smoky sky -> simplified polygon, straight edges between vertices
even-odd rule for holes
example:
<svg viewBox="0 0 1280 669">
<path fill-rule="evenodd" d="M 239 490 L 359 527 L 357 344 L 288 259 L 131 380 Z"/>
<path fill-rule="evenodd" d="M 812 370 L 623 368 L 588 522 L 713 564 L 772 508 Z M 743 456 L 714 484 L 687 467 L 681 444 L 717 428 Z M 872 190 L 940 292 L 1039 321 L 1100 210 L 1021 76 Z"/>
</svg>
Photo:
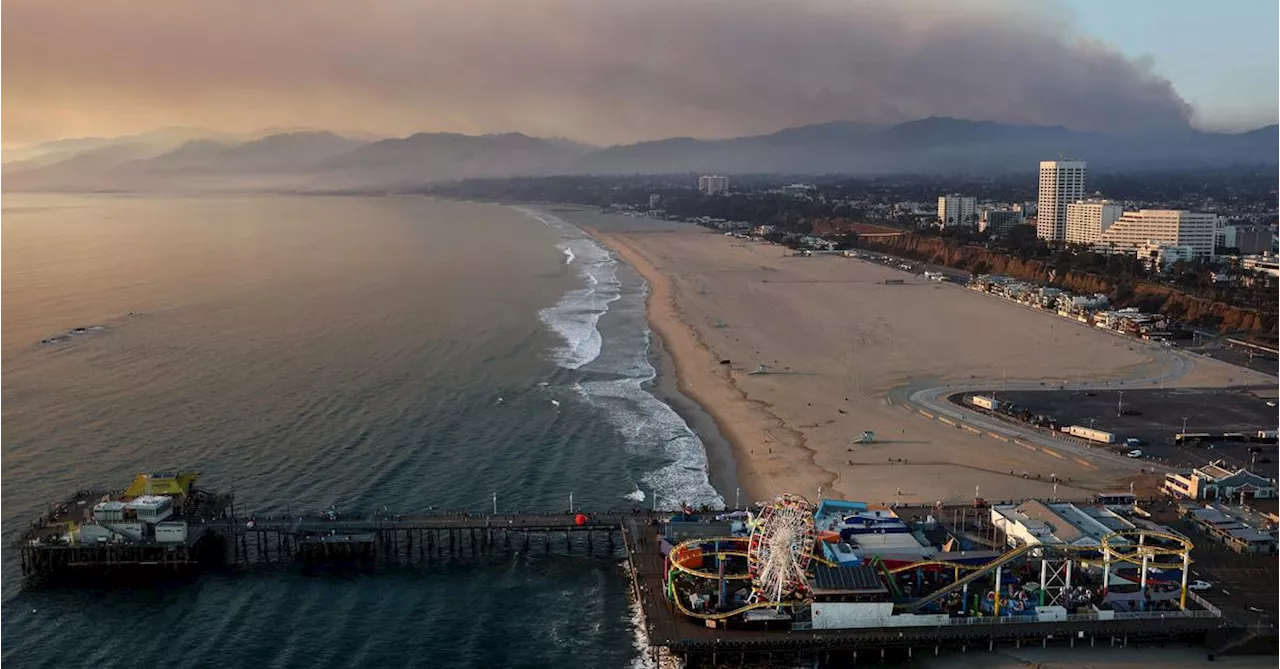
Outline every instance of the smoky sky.
<svg viewBox="0 0 1280 669">
<path fill-rule="evenodd" d="M 452 3 L 399 0 L 8 0 L 3 7 L 4 144 L 71 136 L 121 134 L 175 124 L 242 132 L 272 126 L 322 127 L 400 135 L 418 131 L 494 132 L 515 131 L 608 144 L 672 136 L 725 137 L 835 120 L 887 123 L 933 116 L 1034 124 L 1060 124 L 1081 131 L 1127 131 L 1187 125 L 1193 110 L 1147 62 L 1125 58 L 1115 47 L 1081 38 L 1056 2 L 885 0 L 825 2 L 653 0 L 469 0 Z"/>
</svg>

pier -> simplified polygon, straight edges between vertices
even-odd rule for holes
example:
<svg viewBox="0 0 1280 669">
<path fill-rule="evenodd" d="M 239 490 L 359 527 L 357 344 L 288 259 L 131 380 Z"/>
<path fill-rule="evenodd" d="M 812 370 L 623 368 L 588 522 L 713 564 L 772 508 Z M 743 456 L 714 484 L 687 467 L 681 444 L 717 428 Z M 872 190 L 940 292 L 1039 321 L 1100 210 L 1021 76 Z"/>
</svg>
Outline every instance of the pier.
<svg viewBox="0 0 1280 669">
<path fill-rule="evenodd" d="M 410 563 L 479 555 L 493 552 L 528 551 L 579 553 L 586 555 L 614 555 L 623 542 L 624 519 L 633 516 L 617 513 L 563 514 L 469 514 L 375 517 L 369 519 L 273 518 L 247 520 L 235 519 L 227 522 L 228 562 L 239 566 L 300 561 L 305 563 L 322 562 Z"/>
<path fill-rule="evenodd" d="M 31 524 L 18 540 L 23 571 L 31 583 L 135 582 L 122 574 L 151 576 L 219 570 L 322 565 L 356 566 L 373 570 L 388 565 L 430 566 L 509 552 L 551 553 L 621 561 L 640 612 L 652 656 L 675 656 L 690 666 L 765 666 L 778 662 L 848 665 L 954 652 L 973 652 L 1020 646 L 1115 647 L 1154 643 L 1210 644 L 1217 649 L 1233 648 L 1259 637 L 1274 638 L 1274 630 L 1242 631 L 1209 602 L 1192 592 L 1179 608 L 1102 611 L 1088 607 L 1058 617 L 935 613 L 910 618 L 940 595 L 967 585 L 982 573 L 999 573 L 1005 561 L 1029 559 L 1027 548 L 1008 551 L 963 579 L 956 565 L 956 581 L 930 595 L 919 589 L 918 567 L 879 568 L 892 593 L 895 622 L 907 624 L 824 628 L 816 612 L 820 603 L 782 605 L 756 604 L 740 610 L 763 607 L 759 617 L 730 613 L 693 614 L 673 583 L 675 529 L 691 544 L 722 534 L 732 513 L 714 519 L 682 511 L 632 511 L 492 514 L 461 513 L 340 515 L 333 508 L 317 515 L 238 516 L 232 497 L 186 487 L 172 498 L 172 510 L 147 481 L 143 494 L 80 491 Z M 969 539 L 982 552 L 1005 544 L 975 507 L 898 507 L 902 519 L 932 517 L 944 535 Z M 706 556 L 720 567 L 720 592 L 724 593 L 725 565 L 737 553 L 717 548 Z M 899 592 L 892 575 L 907 569 L 916 574 L 916 593 Z M 131 535 L 149 521 L 150 529 Z M 158 513 L 151 523 L 145 514 Z"/>
</svg>

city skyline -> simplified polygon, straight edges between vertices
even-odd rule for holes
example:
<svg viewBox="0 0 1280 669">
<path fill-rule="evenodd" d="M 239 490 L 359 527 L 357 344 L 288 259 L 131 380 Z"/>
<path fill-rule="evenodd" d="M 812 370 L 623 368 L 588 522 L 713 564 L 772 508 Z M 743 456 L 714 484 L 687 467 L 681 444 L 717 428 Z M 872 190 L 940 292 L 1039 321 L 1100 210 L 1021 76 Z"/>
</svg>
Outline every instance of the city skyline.
<svg viewBox="0 0 1280 669">
<path fill-rule="evenodd" d="M 561 0 L 535 8 L 498 2 L 429 6 L 384 0 L 366 6 L 312 5 L 282 14 L 252 3 L 167 3 L 164 10 L 123 0 L 103 3 L 41 3 L 17 1 L 5 9 L 7 111 L 2 132 L 5 147 L 68 137 L 125 135 L 171 125 L 245 133 L 268 127 L 310 127 L 398 136 L 420 131 L 481 133 L 520 132 L 607 145 L 678 136 L 724 138 L 838 120 L 885 124 L 935 116 L 1035 125 L 1061 125 L 1080 131 L 1127 132 L 1192 127 L 1213 131 L 1247 130 L 1275 123 L 1277 88 L 1274 63 L 1276 8 L 1258 2 L 1217 13 L 1187 2 L 1145 13 L 1140 5 L 1115 8 L 1090 0 L 1064 0 L 1032 6 L 1001 0 L 979 0 L 961 5 L 924 0 L 896 3 L 678 3 L 583 3 Z M 1213 43 L 1215 58 L 1189 57 L 1198 35 Z"/>
</svg>

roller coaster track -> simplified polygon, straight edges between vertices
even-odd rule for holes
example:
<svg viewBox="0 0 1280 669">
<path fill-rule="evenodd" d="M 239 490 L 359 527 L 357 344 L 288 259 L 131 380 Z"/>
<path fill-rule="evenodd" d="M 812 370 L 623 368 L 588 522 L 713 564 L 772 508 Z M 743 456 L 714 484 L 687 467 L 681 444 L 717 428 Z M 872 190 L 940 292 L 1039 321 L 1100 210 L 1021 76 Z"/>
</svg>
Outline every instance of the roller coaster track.
<svg viewBox="0 0 1280 669">
<path fill-rule="evenodd" d="M 1025 545 L 1003 554 L 993 561 L 980 565 L 974 565 L 935 560 L 911 564 L 890 569 L 877 556 L 873 558 L 873 566 L 886 576 L 886 581 L 897 597 L 901 594 L 892 575 L 934 565 L 971 572 L 954 582 L 920 599 L 896 604 L 895 611 L 914 611 L 959 590 L 1008 563 L 1034 551 L 1074 554 L 1085 552 L 1110 553 L 1115 561 L 1141 564 L 1140 554 L 1145 552 L 1149 555 L 1182 555 L 1194 546 L 1185 537 L 1144 529 L 1115 532 L 1104 537 L 1100 545 L 1088 546 L 1074 546 L 1058 544 L 1037 544 Z M 717 580 L 721 578 L 720 574 L 688 568 L 672 560 L 666 582 L 668 597 L 684 615 L 703 620 L 722 620 L 756 609 L 794 606 L 795 602 L 757 602 L 726 612 L 704 613 L 694 612 L 685 605 L 675 588 L 674 573 L 681 572 L 700 578 Z M 744 537 L 715 537 L 689 540 L 672 549 L 673 554 L 689 545 L 713 543 L 744 543 Z M 1174 547 L 1140 543 L 1134 540 L 1142 536 L 1178 544 Z M 714 555 L 746 556 L 745 552 L 738 550 L 714 550 L 709 552 Z M 837 564 L 816 555 L 808 555 L 814 560 L 830 566 Z M 724 575 L 724 579 L 747 579 L 749 575 Z M 1103 561 L 1095 558 L 1086 562 L 1097 565 Z M 1126 540 L 1126 544 L 1112 545 L 1118 539 Z"/>
<path fill-rule="evenodd" d="M 985 565 L 968 564 L 945 561 L 930 560 L 897 567 L 887 570 L 889 574 L 896 574 L 914 570 L 918 568 L 932 566 L 939 566 L 956 569 L 967 570 L 973 570 L 982 569 Z"/>
<path fill-rule="evenodd" d="M 721 620 L 745 613 L 751 610 L 766 608 L 775 608 L 784 606 L 791 607 L 794 603 L 780 602 L 761 602 L 751 603 L 737 609 L 725 612 L 702 613 L 693 611 L 686 606 L 675 589 L 672 577 L 672 572 L 668 572 L 668 597 L 684 615 L 701 620 Z"/>
<path fill-rule="evenodd" d="M 975 569 L 970 573 L 951 584 L 919 599 L 895 605 L 895 609 L 907 611 L 916 610 L 963 588 L 968 584 L 1033 550 L 1049 548 L 1041 543 L 1034 545 L 1025 545 L 1002 555 L 998 558 Z"/>
</svg>

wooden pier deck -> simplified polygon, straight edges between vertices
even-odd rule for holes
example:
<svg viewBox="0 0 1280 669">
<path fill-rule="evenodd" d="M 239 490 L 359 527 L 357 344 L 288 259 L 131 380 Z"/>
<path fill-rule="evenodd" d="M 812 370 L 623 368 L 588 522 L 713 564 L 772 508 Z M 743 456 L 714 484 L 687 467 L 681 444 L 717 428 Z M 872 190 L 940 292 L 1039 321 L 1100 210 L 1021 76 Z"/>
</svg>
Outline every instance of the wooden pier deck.
<svg viewBox="0 0 1280 669">
<path fill-rule="evenodd" d="M 684 660 L 690 666 L 805 661 L 855 665 L 860 655 L 866 661 L 910 658 L 917 654 L 939 654 L 943 649 L 965 651 L 1027 645 L 1125 646 L 1146 641 L 1182 640 L 1199 641 L 1209 632 L 1223 627 L 1223 619 L 1211 615 L 1117 620 L 1075 620 L 1056 622 L 1013 622 L 1006 618 L 969 619 L 968 624 L 916 627 L 844 629 L 797 629 L 789 624 L 784 628 L 773 629 L 711 628 L 684 616 L 664 596 L 666 572 L 665 558 L 657 550 L 661 540 L 660 527 L 644 518 L 632 518 L 623 526 L 634 594 L 639 603 L 651 648 L 663 648 Z"/>
<path fill-rule="evenodd" d="M 376 515 L 364 518 L 282 517 L 236 517 L 228 511 L 223 517 L 198 520 L 200 536 L 218 541 L 219 563 L 242 568 L 303 563 L 423 564 L 507 551 L 541 551 L 626 559 L 633 596 L 639 604 L 648 641 L 655 656 L 662 649 L 685 660 L 689 666 L 808 661 L 850 664 L 862 660 L 900 659 L 949 649 L 965 651 L 1026 644 L 1124 645 L 1151 640 L 1203 640 L 1206 634 L 1226 626 L 1222 618 L 1207 615 L 1103 620 L 1081 617 L 1061 622 L 1021 622 L 997 618 L 952 620 L 951 624 L 922 627 L 819 629 L 788 623 L 776 629 L 712 628 L 682 615 L 665 597 L 666 564 L 661 549 L 663 521 L 671 514 L 645 511 L 592 513 Z M 156 571 L 205 568 L 190 547 L 141 542 L 103 545 L 24 544 L 24 565 L 51 565 L 61 572 L 90 572 L 125 565 Z"/>
<path fill-rule="evenodd" d="M 577 514 L 454 514 L 376 517 L 367 519 L 275 518 L 228 519 L 228 561 L 238 565 L 277 562 L 347 560 L 405 562 L 506 550 L 565 550 L 573 552 L 616 554 L 622 543 L 620 536 L 625 519 L 640 515 L 620 513 L 586 514 L 580 524 Z"/>
</svg>

